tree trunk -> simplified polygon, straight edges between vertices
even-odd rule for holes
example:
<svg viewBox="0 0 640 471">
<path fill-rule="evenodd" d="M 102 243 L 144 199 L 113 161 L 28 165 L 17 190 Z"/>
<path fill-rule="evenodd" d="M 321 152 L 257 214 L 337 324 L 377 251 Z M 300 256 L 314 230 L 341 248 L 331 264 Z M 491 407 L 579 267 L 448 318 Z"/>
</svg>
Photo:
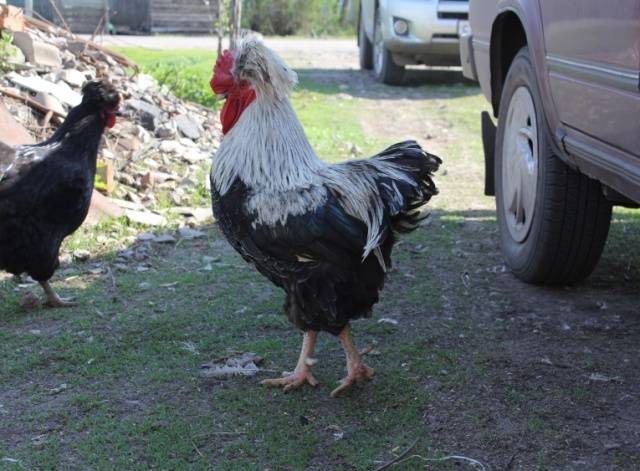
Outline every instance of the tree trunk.
<svg viewBox="0 0 640 471">
<path fill-rule="evenodd" d="M 231 17 L 230 40 L 230 46 L 231 50 L 237 49 L 236 48 L 240 38 L 241 22 L 241 14 L 242 0 L 231 0 Z"/>
<path fill-rule="evenodd" d="M 223 0 L 217 0 L 217 6 L 218 24 L 217 28 L 218 46 L 218 56 L 222 55 L 222 46 L 224 30 L 224 16 L 223 12 L 224 8 L 224 4 Z"/>
<path fill-rule="evenodd" d="M 351 0 L 342 0 L 341 2 L 340 13 L 340 22 L 343 26 L 344 25 L 346 24 L 349 18 L 351 9 Z"/>
</svg>

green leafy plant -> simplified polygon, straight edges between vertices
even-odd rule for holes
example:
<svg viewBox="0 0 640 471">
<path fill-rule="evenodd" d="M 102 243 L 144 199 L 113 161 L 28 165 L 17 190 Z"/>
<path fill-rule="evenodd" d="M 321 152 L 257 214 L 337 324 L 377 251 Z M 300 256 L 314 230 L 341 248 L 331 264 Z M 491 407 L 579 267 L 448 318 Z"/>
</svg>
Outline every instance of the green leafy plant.
<svg viewBox="0 0 640 471">
<path fill-rule="evenodd" d="M 13 35 L 5 30 L 0 33 L 0 70 L 10 70 L 14 67 L 9 60 L 16 55 L 16 49 L 12 43 L 13 39 Z"/>
<path fill-rule="evenodd" d="M 342 17 L 339 6 L 339 2 L 328 0 L 243 0 L 243 15 L 242 19 L 243 27 L 269 35 L 294 35 L 317 36 L 352 34 L 355 29 L 353 15 L 353 6 L 347 9 Z"/>
</svg>

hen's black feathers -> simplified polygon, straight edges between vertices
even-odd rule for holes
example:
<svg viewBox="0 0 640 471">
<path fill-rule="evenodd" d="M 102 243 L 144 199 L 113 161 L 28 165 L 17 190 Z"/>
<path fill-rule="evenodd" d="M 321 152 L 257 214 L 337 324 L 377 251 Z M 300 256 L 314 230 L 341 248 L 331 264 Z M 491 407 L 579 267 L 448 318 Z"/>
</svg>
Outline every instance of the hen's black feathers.
<svg viewBox="0 0 640 471">
<path fill-rule="evenodd" d="M 256 215 L 247 211 L 245 204 L 252 190 L 237 179 L 227 193 L 220 195 L 212 184 L 213 211 L 225 236 L 245 260 L 255 265 L 261 273 L 286 292 L 285 311 L 292 323 L 304 330 L 324 330 L 337 335 L 350 320 L 370 315 L 372 306 L 378 301 L 378 293 L 384 283 L 385 271 L 391 264 L 390 257 L 395 238 L 393 233 L 407 231 L 416 227 L 420 217 L 415 211 L 438 192 L 430 178 L 441 162 L 437 157 L 427 154 L 414 142 L 404 142 L 391 147 L 371 159 L 392 165 L 403 178 L 390 178 L 371 161 L 346 162 L 342 170 L 371 172 L 379 190 L 372 198 L 380 198 L 384 209 L 383 236 L 377 248 L 363 259 L 363 250 L 367 242 L 368 228 L 364 222 L 347 213 L 340 201 L 341 195 L 333 188 L 326 187 L 327 198 L 322 204 L 301 215 L 288 215 L 284 223 L 269 225 L 260 223 Z"/>
<path fill-rule="evenodd" d="M 58 251 L 63 239 L 77 229 L 84 220 L 89 208 L 96 168 L 96 158 L 106 121 L 101 114 L 104 110 L 111 111 L 117 106 L 119 98 L 112 86 L 101 82 L 85 86 L 83 103 L 72 110 L 65 121 L 52 138 L 40 144 L 11 148 L 5 145 L 0 146 L 0 268 L 15 274 L 27 273 L 38 281 L 45 281 L 51 277 L 58 264 Z"/>
</svg>

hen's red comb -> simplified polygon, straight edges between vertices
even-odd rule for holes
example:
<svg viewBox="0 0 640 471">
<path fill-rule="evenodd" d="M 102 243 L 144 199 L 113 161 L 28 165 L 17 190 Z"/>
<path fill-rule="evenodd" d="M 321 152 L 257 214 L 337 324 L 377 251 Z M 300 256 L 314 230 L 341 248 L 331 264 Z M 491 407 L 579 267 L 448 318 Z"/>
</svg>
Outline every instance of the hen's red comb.
<svg viewBox="0 0 640 471">
<path fill-rule="evenodd" d="M 214 68 L 214 73 L 210 83 L 212 90 L 217 94 L 224 94 L 229 92 L 235 85 L 235 80 L 232 74 L 232 70 L 234 63 L 234 58 L 232 53 L 228 50 L 225 50 L 217 59 Z"/>
</svg>

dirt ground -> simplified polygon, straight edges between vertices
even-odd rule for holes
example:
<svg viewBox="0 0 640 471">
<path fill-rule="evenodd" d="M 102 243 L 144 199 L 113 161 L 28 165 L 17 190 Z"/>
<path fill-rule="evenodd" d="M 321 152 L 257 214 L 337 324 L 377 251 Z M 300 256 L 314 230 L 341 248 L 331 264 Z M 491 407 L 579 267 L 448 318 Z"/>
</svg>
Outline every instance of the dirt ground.
<svg viewBox="0 0 640 471">
<path fill-rule="evenodd" d="M 426 414 L 426 424 L 437 448 L 454 450 L 462 448 L 472 456 L 482 456 L 493 469 L 640 469 L 640 279 L 637 263 L 620 251 L 637 250 L 639 225 L 615 222 L 611 241 L 594 275 L 581 286 L 560 288 L 533 287 L 518 281 L 504 267 L 499 252 L 492 199 L 481 197 L 482 175 L 461 165 L 449 166 L 443 153 L 444 166 L 451 180 L 458 176 L 474 189 L 475 195 L 445 195 L 444 212 L 457 212 L 465 218 L 451 255 L 463 259 L 461 271 L 450 272 L 447 258 L 435 261 L 446 287 L 463 285 L 465 302 L 452 301 L 446 315 L 470 328 L 462 342 L 446 331 L 426 331 L 425 341 L 436 344 L 453 342 L 462 350 L 461 363 L 482 370 L 474 384 L 461 385 L 460 389 L 439 391 Z M 354 42 L 331 42 L 321 52 L 293 47 L 285 41 L 272 45 L 295 67 L 309 70 L 305 77 L 332 85 L 348 84 L 352 92 L 367 100 L 367 111 L 361 114 L 361 124 L 368 135 L 416 139 L 426 148 L 438 153 L 450 148 L 448 129 L 456 123 L 435 123 L 411 117 L 410 107 L 446 94 L 439 86 L 451 86 L 462 82 L 457 72 L 413 69 L 407 73 L 406 86 L 396 90 L 377 85 L 370 75 L 359 72 Z M 443 195 L 461 184 L 441 183 Z M 614 229 L 616 224 L 624 224 L 623 235 Z M 535 462 L 543 454 L 547 459 Z"/>
<path fill-rule="evenodd" d="M 397 297 L 398 335 L 418 335 L 425 349 L 445 347 L 458 353 L 448 368 L 421 379 L 422 391 L 430 397 L 422 412 L 423 427 L 434 449 L 479 459 L 491 470 L 568 469 L 583 470 L 640 469 L 640 276 L 637 253 L 640 242 L 640 224 L 626 213 L 615 213 L 610 240 L 597 270 L 585 283 L 574 287 L 547 288 L 527 285 L 514 278 L 503 265 L 498 246 L 493 200 L 482 195 L 482 167 L 478 144 L 474 154 L 448 163 L 446 153 L 458 148 L 456 102 L 449 92 L 452 88 L 465 95 L 478 95 L 480 90 L 463 82 L 457 72 L 410 70 L 405 88 L 382 87 L 357 70 L 357 51 L 353 40 L 312 41 L 276 40 L 271 43 L 295 67 L 302 70 L 303 79 L 346 89 L 347 97 L 362 99 L 361 124 L 366 135 L 392 140 L 412 137 L 445 160 L 438 181 L 442 194 L 434 202 L 434 213 L 429 225 L 448 235 L 417 246 L 410 239 L 398 246 L 399 263 L 382 297 Z M 404 287 L 403 278 L 417 277 L 422 267 L 427 267 L 437 280 L 422 289 L 437 289 L 441 306 L 426 318 L 415 305 L 400 300 L 411 295 Z M 189 38 L 179 43 L 164 38 L 113 38 L 113 44 L 152 47 L 210 47 L 210 40 Z M 436 99 L 442 108 L 438 121 L 423 119 L 423 110 Z M 419 456 L 402 469 L 441 469 L 439 463 L 422 463 Z M 306 469 L 347 469 L 317 457 Z M 418 355 L 412 362 L 431 362 L 431 357 Z M 479 108 L 475 117 L 463 118 L 479 122 Z M 6 404 L 12 399 L 6 394 L 2 400 Z M 322 406 L 326 415 L 330 406 Z"/>
</svg>

